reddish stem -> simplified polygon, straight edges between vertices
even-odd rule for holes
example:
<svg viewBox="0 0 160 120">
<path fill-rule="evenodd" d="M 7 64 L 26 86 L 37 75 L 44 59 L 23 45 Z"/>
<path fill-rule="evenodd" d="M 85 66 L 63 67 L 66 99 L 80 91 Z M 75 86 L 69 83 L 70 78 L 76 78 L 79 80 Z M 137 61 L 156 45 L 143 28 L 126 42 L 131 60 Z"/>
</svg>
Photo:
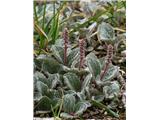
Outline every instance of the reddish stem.
<svg viewBox="0 0 160 120">
<path fill-rule="evenodd" d="M 69 39 L 68 34 L 68 30 L 69 29 L 65 28 L 63 33 L 64 45 L 64 63 L 66 66 L 67 62 L 67 55 L 68 43 Z"/>
<path fill-rule="evenodd" d="M 111 63 L 106 63 L 105 67 L 104 68 L 102 73 L 101 71 L 100 80 L 102 80 L 105 74 L 108 70 L 109 64 Z"/>
<path fill-rule="evenodd" d="M 108 70 L 110 64 L 113 56 L 113 47 L 110 43 L 107 47 L 107 60 L 105 66 L 104 65 L 103 70 L 100 75 L 100 79 L 101 81 Z"/>
<path fill-rule="evenodd" d="M 84 61 L 85 55 L 85 51 L 84 47 L 85 43 L 84 39 L 80 39 L 79 42 L 80 53 L 80 57 L 79 70 L 84 67 Z"/>
</svg>

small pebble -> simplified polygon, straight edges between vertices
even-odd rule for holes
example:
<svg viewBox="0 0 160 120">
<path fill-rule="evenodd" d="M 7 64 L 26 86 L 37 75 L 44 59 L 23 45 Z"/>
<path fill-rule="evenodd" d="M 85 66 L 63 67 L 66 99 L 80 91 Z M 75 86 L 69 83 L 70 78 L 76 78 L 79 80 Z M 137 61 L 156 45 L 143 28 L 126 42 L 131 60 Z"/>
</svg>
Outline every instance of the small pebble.
<svg viewBox="0 0 160 120">
<path fill-rule="evenodd" d="M 105 111 L 104 114 L 105 115 L 109 114 Z"/>
</svg>

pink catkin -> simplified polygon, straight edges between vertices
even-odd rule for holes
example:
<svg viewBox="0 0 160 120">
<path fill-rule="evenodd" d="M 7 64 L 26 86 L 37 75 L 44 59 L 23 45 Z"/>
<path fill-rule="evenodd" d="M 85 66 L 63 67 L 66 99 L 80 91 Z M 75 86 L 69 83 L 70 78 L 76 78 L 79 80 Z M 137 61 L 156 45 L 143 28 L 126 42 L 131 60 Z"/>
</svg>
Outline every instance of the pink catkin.
<svg viewBox="0 0 160 120">
<path fill-rule="evenodd" d="M 85 55 L 85 48 L 84 50 L 85 43 L 84 39 L 80 39 L 79 42 L 80 56 L 79 69 L 79 70 L 84 67 L 84 63 Z"/>
<path fill-rule="evenodd" d="M 100 79 L 101 81 L 108 70 L 109 65 L 110 65 L 113 55 L 113 47 L 110 43 L 107 47 L 107 60 L 102 72 L 101 71 L 100 77 Z"/>
<path fill-rule="evenodd" d="M 67 52 L 69 39 L 68 33 L 68 29 L 66 28 L 65 28 L 63 33 L 64 45 L 64 63 L 66 66 L 67 62 Z"/>
</svg>

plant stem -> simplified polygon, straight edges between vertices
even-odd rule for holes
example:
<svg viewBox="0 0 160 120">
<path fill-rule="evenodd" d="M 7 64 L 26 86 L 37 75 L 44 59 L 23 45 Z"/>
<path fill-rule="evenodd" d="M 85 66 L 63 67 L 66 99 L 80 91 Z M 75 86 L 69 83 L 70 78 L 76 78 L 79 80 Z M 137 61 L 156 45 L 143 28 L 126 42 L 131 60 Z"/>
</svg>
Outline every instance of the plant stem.
<svg viewBox="0 0 160 120">
<path fill-rule="evenodd" d="M 100 79 L 101 81 L 108 70 L 110 64 L 113 56 L 113 47 L 110 43 L 107 47 L 107 60 L 105 66 L 104 65 L 103 70 L 100 75 Z"/>
<path fill-rule="evenodd" d="M 79 42 L 80 56 L 79 69 L 80 71 L 82 67 L 83 69 L 84 65 L 84 61 L 85 55 L 85 51 L 84 47 L 85 43 L 84 39 L 80 39 Z"/>
<path fill-rule="evenodd" d="M 39 23 L 38 22 L 38 18 L 36 10 L 36 2 L 34 0 L 34 11 L 35 19 L 37 23 L 38 25 Z"/>
<path fill-rule="evenodd" d="M 102 80 L 105 74 L 108 70 L 109 66 L 110 63 L 106 63 L 105 67 L 104 67 L 103 71 L 100 76 L 100 80 Z"/>
<path fill-rule="evenodd" d="M 44 3 L 43 16 L 42 29 L 44 30 L 45 19 L 46 7 L 46 0 L 44 2 Z"/>
<path fill-rule="evenodd" d="M 63 33 L 64 45 L 64 63 L 66 66 L 67 62 L 67 52 L 69 39 L 68 34 L 68 30 L 69 29 L 65 28 Z"/>
</svg>

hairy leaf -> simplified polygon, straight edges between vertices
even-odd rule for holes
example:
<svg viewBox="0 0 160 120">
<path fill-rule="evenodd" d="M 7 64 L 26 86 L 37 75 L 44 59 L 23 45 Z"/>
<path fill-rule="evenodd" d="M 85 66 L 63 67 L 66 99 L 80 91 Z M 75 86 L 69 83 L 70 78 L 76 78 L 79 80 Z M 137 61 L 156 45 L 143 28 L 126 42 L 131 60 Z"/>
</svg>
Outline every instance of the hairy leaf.
<svg viewBox="0 0 160 120">
<path fill-rule="evenodd" d="M 115 81 L 111 83 L 109 83 L 111 84 L 103 87 L 103 91 L 105 95 L 105 97 L 111 99 L 118 96 L 119 91 L 120 93 L 120 88 L 118 83 L 119 82 Z"/>
<path fill-rule="evenodd" d="M 44 60 L 47 56 L 43 54 L 41 54 L 35 58 L 34 61 L 35 67 L 37 67 L 41 69 L 42 68 L 42 64 Z"/>
<path fill-rule="evenodd" d="M 63 92 L 65 93 L 63 94 L 69 94 L 76 95 L 77 94 L 76 91 L 72 90 L 68 90 Z"/>
<path fill-rule="evenodd" d="M 46 84 L 40 81 L 37 81 L 36 85 L 39 92 L 43 95 L 47 95 L 48 93 L 49 88 L 48 87 Z"/>
<path fill-rule="evenodd" d="M 38 65 L 41 66 L 43 71 L 48 72 L 51 74 L 57 73 L 63 70 L 62 64 L 59 64 L 56 59 L 55 59 L 52 57 L 45 55 L 41 54 L 43 55 L 40 55 L 35 59 L 40 62 L 38 63 L 42 65 Z"/>
<path fill-rule="evenodd" d="M 115 66 L 111 65 L 110 67 L 109 65 L 109 68 L 107 72 L 105 74 L 102 80 L 103 82 L 108 81 L 114 78 L 118 75 L 118 71 L 119 71 L 117 66 Z"/>
<path fill-rule="evenodd" d="M 43 97 L 39 100 L 39 101 L 37 105 L 36 104 L 34 108 L 35 110 L 39 110 L 44 111 L 52 109 L 51 108 L 51 104 L 53 107 L 57 107 L 55 106 L 59 105 L 59 101 L 57 100 L 51 100 L 49 97 L 45 96 Z"/>
<path fill-rule="evenodd" d="M 37 72 L 34 73 L 34 88 L 37 89 L 36 86 L 36 82 L 39 81 L 44 82 L 42 83 L 48 84 L 48 81 L 46 77 L 41 73 L 37 71 Z"/>
<path fill-rule="evenodd" d="M 65 73 L 63 77 L 66 84 L 71 90 L 79 91 L 81 89 L 81 85 L 80 80 L 76 74 L 74 73 L 66 73 L 66 75 Z"/>
<path fill-rule="evenodd" d="M 76 118 L 74 116 L 67 113 L 62 112 L 60 115 L 60 117 L 67 119 L 71 119 Z"/>
<path fill-rule="evenodd" d="M 74 109 L 76 101 L 75 96 L 72 94 L 66 94 L 64 97 L 63 108 L 64 112 L 69 113 L 74 112 Z"/>
<path fill-rule="evenodd" d="M 83 88 L 82 86 L 82 90 L 83 92 L 86 88 L 87 87 L 88 87 L 90 83 L 92 78 L 92 74 L 88 74 L 84 80 L 82 84 Z"/>
<path fill-rule="evenodd" d="M 68 55 L 67 58 L 68 66 L 70 66 L 74 63 L 72 62 L 78 59 L 77 58 L 79 57 L 79 48 L 75 48 L 77 49 L 73 49 Z"/>
<path fill-rule="evenodd" d="M 62 46 L 53 45 L 51 49 L 55 58 L 61 63 L 64 63 L 63 59 L 64 55 L 64 50 Z"/>
<path fill-rule="evenodd" d="M 62 98 L 62 92 L 59 90 L 55 90 L 55 89 L 52 91 L 53 99 L 58 99 Z"/>
<path fill-rule="evenodd" d="M 58 73 L 56 74 L 50 74 L 48 80 L 50 84 L 49 85 L 50 88 L 55 88 L 57 84 L 61 83 L 59 74 Z"/>
<path fill-rule="evenodd" d="M 90 53 L 87 57 L 87 65 L 89 68 L 89 69 L 95 78 L 96 78 L 96 76 L 100 74 L 100 63 L 96 56 L 92 53 Z"/>
<path fill-rule="evenodd" d="M 85 93 L 83 92 L 77 92 L 76 94 L 78 97 L 80 101 L 84 101 L 86 98 Z"/>
<path fill-rule="evenodd" d="M 92 105 L 88 102 L 87 101 L 83 102 L 78 102 L 75 107 L 75 115 L 79 115 L 83 114 L 83 112 L 87 110 L 87 108 L 91 106 Z"/>
<path fill-rule="evenodd" d="M 34 101 L 38 101 L 42 98 L 42 94 L 39 92 L 34 92 Z"/>
<path fill-rule="evenodd" d="M 98 34 L 96 35 L 98 35 L 98 39 L 103 41 L 110 42 L 108 43 L 113 42 L 114 42 L 114 39 L 115 35 L 114 30 L 110 24 L 108 23 L 102 22 L 98 27 L 98 31 L 97 29 Z"/>
<path fill-rule="evenodd" d="M 50 57 L 47 57 L 47 58 L 43 60 L 42 67 L 43 70 L 46 71 L 47 71 L 52 74 L 57 73 L 59 72 L 63 69 L 61 64 L 60 64 L 54 59 Z"/>
</svg>

